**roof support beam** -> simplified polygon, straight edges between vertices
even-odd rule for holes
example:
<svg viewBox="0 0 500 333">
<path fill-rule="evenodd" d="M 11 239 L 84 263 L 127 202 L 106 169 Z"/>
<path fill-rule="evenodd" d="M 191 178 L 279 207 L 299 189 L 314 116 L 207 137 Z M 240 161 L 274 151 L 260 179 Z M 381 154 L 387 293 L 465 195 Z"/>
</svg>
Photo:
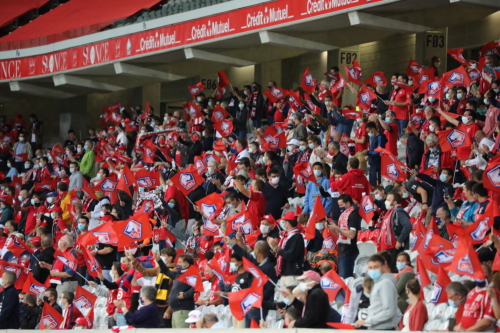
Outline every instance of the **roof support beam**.
<svg viewBox="0 0 500 333">
<path fill-rule="evenodd" d="M 9 83 L 11 91 L 19 92 L 27 94 L 32 95 L 51 98 L 60 99 L 75 97 L 76 95 L 48 88 L 38 86 L 18 81 L 14 81 Z"/>
<path fill-rule="evenodd" d="M 257 64 L 256 63 L 249 61 L 228 56 L 218 54 L 201 50 L 190 48 L 185 48 L 184 51 L 186 59 L 197 59 L 197 60 L 213 62 L 238 67 L 244 67 L 249 66 Z"/>
<path fill-rule="evenodd" d="M 97 90 L 108 91 L 118 91 L 126 88 L 105 83 L 87 79 L 65 74 L 61 74 L 53 76 L 53 81 L 55 86 L 70 85 L 88 88 Z"/>
<path fill-rule="evenodd" d="M 114 63 L 115 74 L 121 74 L 131 76 L 164 81 L 173 81 L 178 80 L 186 78 L 185 77 L 156 70 L 151 69 L 125 63 L 119 62 Z"/>
<path fill-rule="evenodd" d="M 487 7 L 500 9 L 500 2 L 497 0 L 450 0 L 450 3 L 463 3 L 475 5 L 479 6 L 483 6 Z"/>
<path fill-rule="evenodd" d="M 337 49 L 338 47 L 330 45 L 307 40 L 305 39 L 289 36 L 268 31 L 262 31 L 258 33 L 262 44 L 268 44 L 277 46 L 302 49 L 303 50 L 315 52 L 321 52 L 329 50 Z"/>
<path fill-rule="evenodd" d="M 365 13 L 357 11 L 347 13 L 350 21 L 351 26 L 360 26 L 367 27 L 375 29 L 393 31 L 401 33 L 414 33 L 427 31 L 432 29 L 428 27 L 410 23 L 383 17 Z"/>
</svg>

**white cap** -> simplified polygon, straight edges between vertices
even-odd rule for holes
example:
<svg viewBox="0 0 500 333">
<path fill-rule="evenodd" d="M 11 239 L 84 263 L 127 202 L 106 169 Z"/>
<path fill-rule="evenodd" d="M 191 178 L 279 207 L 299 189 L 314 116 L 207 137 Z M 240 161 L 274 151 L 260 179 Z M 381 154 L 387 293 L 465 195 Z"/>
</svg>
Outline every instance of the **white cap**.
<svg viewBox="0 0 500 333">
<path fill-rule="evenodd" d="M 198 310 L 193 310 L 189 312 L 188 317 L 185 321 L 187 323 L 193 323 L 197 322 L 200 317 L 201 317 L 202 313 Z"/>
<path fill-rule="evenodd" d="M 299 146 L 300 144 L 300 143 L 297 139 L 294 139 L 290 140 L 288 143 L 287 141 L 287 145 L 292 145 Z"/>
</svg>

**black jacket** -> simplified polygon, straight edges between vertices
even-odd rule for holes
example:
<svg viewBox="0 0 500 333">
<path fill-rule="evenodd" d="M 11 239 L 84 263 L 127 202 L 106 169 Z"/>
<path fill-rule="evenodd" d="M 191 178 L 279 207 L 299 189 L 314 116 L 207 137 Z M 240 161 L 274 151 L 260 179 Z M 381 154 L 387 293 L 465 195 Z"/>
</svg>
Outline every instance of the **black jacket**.
<svg viewBox="0 0 500 333">
<path fill-rule="evenodd" d="M 194 162 L 194 157 L 197 156 L 201 156 L 201 155 L 203 151 L 203 144 L 199 141 L 194 142 L 190 141 L 186 141 L 181 138 L 179 138 L 179 142 L 188 147 L 187 158 L 187 165 L 195 163 Z"/>
<path fill-rule="evenodd" d="M 242 108 L 244 109 L 239 109 L 239 106 L 235 112 L 233 122 L 235 129 L 235 131 L 246 131 L 247 129 L 246 125 L 247 119 L 247 113 L 248 111 L 246 107 Z"/>
<path fill-rule="evenodd" d="M 0 293 L 0 299 L 2 304 L 2 308 L 0 311 L 0 329 L 19 329 L 20 325 L 20 311 L 19 294 L 13 285 L 4 289 L 4 291 Z"/>
<path fill-rule="evenodd" d="M 302 317 L 296 320 L 294 326 L 297 328 L 330 328 L 327 324 L 331 307 L 328 298 L 328 296 L 319 284 L 315 284 L 308 292 L 306 303 L 305 312 L 302 311 L 304 304 L 296 298 L 292 303 L 292 306 L 296 307 L 300 313 L 305 313 Z"/>
<path fill-rule="evenodd" d="M 279 251 L 277 254 L 283 258 L 282 263 L 281 272 L 281 276 L 297 276 L 303 274 L 304 254 L 304 239 L 301 233 L 297 233 L 292 236 L 287 242 L 284 248 Z"/>
<path fill-rule="evenodd" d="M 43 309 L 36 305 L 34 306 L 29 306 L 28 304 L 22 303 L 21 306 L 21 310 L 24 314 L 24 318 L 21 320 L 20 327 L 22 329 L 35 329 L 39 321 L 42 310 Z"/>
<path fill-rule="evenodd" d="M 158 261 L 161 273 L 167 276 L 174 281 L 169 295 L 168 302 L 173 312 L 181 310 L 194 310 L 195 306 L 194 303 L 194 288 L 187 284 L 179 281 L 177 279 L 182 273 L 175 271 L 169 269 L 162 260 Z M 179 292 L 183 292 L 184 299 L 178 299 Z"/>
<path fill-rule="evenodd" d="M 288 201 L 288 189 L 279 184 L 277 187 L 272 186 L 269 182 L 266 182 L 264 188 L 262 192 L 266 200 L 266 206 L 265 215 L 270 214 L 277 220 L 281 218 L 282 212 L 282 208 Z"/>
<path fill-rule="evenodd" d="M 53 247 L 49 247 L 44 249 L 39 253 L 37 255 L 37 259 L 39 260 L 34 259 L 35 262 L 32 270 L 33 276 L 38 282 L 43 284 L 46 280 L 50 273 L 50 270 L 43 268 L 40 266 L 38 261 L 42 261 L 48 263 L 48 264 L 52 264 L 54 260 L 54 256 L 55 250 Z"/>
<path fill-rule="evenodd" d="M 424 151 L 424 142 L 413 133 L 409 133 L 407 143 L 407 148 L 406 146 L 408 156 L 407 157 L 407 163 L 408 167 L 413 168 L 419 168 L 421 163 L 422 158 Z"/>
<path fill-rule="evenodd" d="M 332 159 L 332 170 L 340 170 L 344 172 L 344 173 L 348 171 L 347 170 L 348 158 L 344 154 L 339 151 L 337 155 L 335 155 Z"/>
</svg>

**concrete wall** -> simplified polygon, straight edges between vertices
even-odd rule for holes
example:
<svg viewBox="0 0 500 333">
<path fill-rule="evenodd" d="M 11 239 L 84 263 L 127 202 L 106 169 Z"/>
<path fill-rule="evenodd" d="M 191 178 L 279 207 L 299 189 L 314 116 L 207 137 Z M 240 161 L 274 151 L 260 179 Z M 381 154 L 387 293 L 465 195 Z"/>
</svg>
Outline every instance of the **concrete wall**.
<svg viewBox="0 0 500 333">
<path fill-rule="evenodd" d="M 498 36 L 500 36 L 500 11 L 479 20 L 449 27 L 448 32 L 448 47 L 452 49 L 457 48 L 465 48 L 479 47 L 493 40 L 498 40 Z"/>
<path fill-rule="evenodd" d="M 327 64 L 328 56 L 328 52 L 315 53 L 307 53 L 291 58 L 283 59 L 281 63 L 282 85 L 285 89 L 292 89 L 297 90 L 300 86 L 304 70 L 309 66 L 309 70 L 313 77 L 320 81 L 326 77 L 322 74 L 325 73 L 331 64 Z"/>
</svg>

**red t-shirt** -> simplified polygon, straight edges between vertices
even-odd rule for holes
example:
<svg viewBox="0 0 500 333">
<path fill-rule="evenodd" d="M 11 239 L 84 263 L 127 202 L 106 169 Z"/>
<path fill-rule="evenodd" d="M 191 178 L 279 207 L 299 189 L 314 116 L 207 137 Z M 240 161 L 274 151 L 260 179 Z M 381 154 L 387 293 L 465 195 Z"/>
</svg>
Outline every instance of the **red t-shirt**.
<svg viewBox="0 0 500 333">
<path fill-rule="evenodd" d="M 210 296 L 209 301 L 214 301 L 218 299 L 220 297 L 216 295 L 215 296 L 215 292 L 220 291 L 219 283 L 219 279 L 217 278 L 215 278 L 213 282 L 212 280 L 211 289 L 210 287 L 211 292 Z"/>
<path fill-rule="evenodd" d="M 457 155 L 459 159 L 463 160 L 468 159 L 470 155 L 472 150 L 471 146 L 467 147 L 458 147 L 457 150 Z M 480 130 L 480 127 L 475 123 L 474 123 L 470 125 L 466 125 L 466 130 L 467 134 L 471 140 L 474 140 L 474 136 L 476 132 Z"/>
<path fill-rule="evenodd" d="M 25 229 L 25 233 L 27 234 L 31 233 L 34 229 L 36 225 L 37 214 L 38 208 L 34 206 L 30 206 L 26 208 L 28 209 L 27 213 Z"/>
<path fill-rule="evenodd" d="M 388 130 L 384 131 L 384 135 L 385 134 L 388 141 L 386 146 L 387 150 L 393 154 L 396 158 L 398 155 L 397 147 L 398 133 L 398 125 L 395 123 L 391 123 L 387 125 L 389 126 L 391 130 L 389 132 Z"/>
<path fill-rule="evenodd" d="M 263 194 L 259 192 L 253 192 L 252 190 L 251 194 L 250 199 L 248 203 L 248 209 L 251 214 L 256 218 L 258 223 L 260 224 L 261 218 L 264 216 L 266 208 L 266 202 L 265 198 Z M 254 228 L 258 229 L 260 225 L 254 225 Z"/>
<path fill-rule="evenodd" d="M 408 120 L 409 118 L 409 107 L 407 106 L 395 106 L 391 105 L 388 109 L 394 112 L 396 116 L 396 119 L 401 120 Z M 404 103 L 408 106 L 411 100 L 411 94 L 407 93 L 404 89 L 399 89 L 399 91 L 398 92 L 394 94 L 394 90 L 391 96 L 391 101 L 395 101 L 397 102 Z"/>
<path fill-rule="evenodd" d="M 356 143 L 355 146 L 355 151 L 358 152 L 368 149 L 369 140 L 368 135 L 366 129 L 366 124 L 362 124 L 362 125 L 356 128 L 355 133 L 355 138 L 358 139 L 362 139 L 364 136 L 366 139 L 364 144 L 360 143 Z"/>
<path fill-rule="evenodd" d="M 457 107 L 457 110 L 456 110 L 459 115 L 463 115 L 465 111 L 466 107 L 467 99 L 462 99 L 464 100 L 460 100 Z"/>
<path fill-rule="evenodd" d="M 108 298 L 107 297 L 106 311 L 108 315 L 114 315 L 115 313 L 116 307 L 113 302 L 113 301 L 117 299 L 117 297 L 118 289 L 112 289 L 114 290 L 109 290 L 110 294 Z"/>
<path fill-rule="evenodd" d="M 463 312 L 462 317 L 460 324 L 464 330 L 473 326 L 479 321 L 484 318 L 491 320 L 492 326 L 496 321 L 493 311 L 492 303 L 490 298 L 487 294 L 487 288 L 480 288 L 476 287 L 470 291 L 467 297 Z M 495 289 L 496 294 L 497 292 L 497 297 L 500 297 L 499 291 Z"/>
<path fill-rule="evenodd" d="M 66 224 L 64 220 L 59 216 L 53 221 L 54 237 L 55 239 L 54 244 L 58 244 L 59 239 L 63 236 L 62 230 L 63 231 L 68 229 Z"/>
</svg>

